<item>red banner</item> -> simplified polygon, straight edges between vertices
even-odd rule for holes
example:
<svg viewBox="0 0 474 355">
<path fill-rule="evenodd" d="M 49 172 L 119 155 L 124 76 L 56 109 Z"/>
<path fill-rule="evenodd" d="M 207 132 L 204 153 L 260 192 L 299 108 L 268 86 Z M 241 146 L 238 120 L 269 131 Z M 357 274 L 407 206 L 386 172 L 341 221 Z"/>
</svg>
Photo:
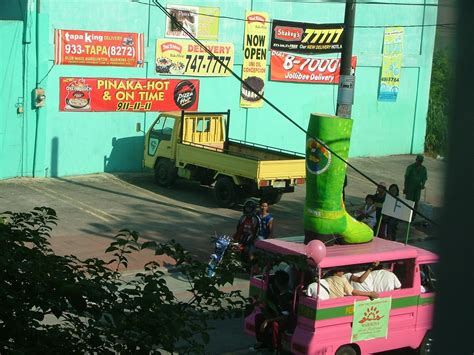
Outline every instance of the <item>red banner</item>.
<svg viewBox="0 0 474 355">
<path fill-rule="evenodd" d="M 114 66 L 143 67 L 144 59 L 144 41 L 142 33 L 111 32 L 72 30 L 55 30 L 55 64 L 93 65 L 106 66 Z"/>
<path fill-rule="evenodd" d="M 271 58 L 271 80 L 278 81 L 283 81 L 309 83 L 338 84 L 340 77 L 340 58 L 315 58 L 295 55 L 290 53 L 286 53 L 278 51 L 272 51 Z M 355 71 L 357 60 L 357 56 L 352 57 L 352 69 Z"/>
<path fill-rule="evenodd" d="M 198 109 L 199 80 L 159 79 L 131 79 L 109 78 L 68 78 L 60 77 L 60 111 L 77 112 L 83 112 L 130 111 L 135 112 L 158 111 L 174 111 L 181 110 L 194 111 Z"/>
</svg>

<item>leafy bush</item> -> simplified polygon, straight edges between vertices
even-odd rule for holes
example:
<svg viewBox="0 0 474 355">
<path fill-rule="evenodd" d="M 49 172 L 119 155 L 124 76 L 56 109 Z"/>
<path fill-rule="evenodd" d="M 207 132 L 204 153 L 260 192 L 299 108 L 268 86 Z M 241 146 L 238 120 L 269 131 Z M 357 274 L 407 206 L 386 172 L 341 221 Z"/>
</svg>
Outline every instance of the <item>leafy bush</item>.
<svg viewBox="0 0 474 355">
<path fill-rule="evenodd" d="M 241 268 L 234 254 L 228 252 L 213 278 L 206 277 L 206 264 L 194 259 L 184 248 L 174 241 L 162 244 L 151 242 L 140 244 L 138 233 L 126 230 L 120 232 L 107 250 L 112 255 L 110 263 L 94 258 L 81 261 L 73 255 L 60 256 L 53 253 L 48 239 L 57 219 L 55 211 L 41 206 L 28 213 L 7 212 L 3 214 L 4 222 L 0 226 L 0 353 L 47 353 L 51 354 L 84 353 L 158 353 L 162 350 L 183 353 L 203 353 L 209 340 L 209 329 L 208 320 L 241 315 L 248 302 L 238 291 L 223 292 L 221 286 L 233 283 L 235 274 Z M 175 297 L 168 287 L 164 275 L 156 261 L 146 264 L 145 271 L 137 274 L 128 281 L 124 280 L 118 268 L 127 267 L 127 258 L 129 254 L 144 248 L 153 248 L 157 255 L 167 255 L 176 261 L 176 269 L 188 280 L 191 297 L 184 301 Z"/>
<path fill-rule="evenodd" d="M 452 64 L 447 52 L 442 50 L 437 50 L 434 55 L 431 82 L 427 122 L 427 129 L 425 141 L 425 148 L 428 152 L 445 155 L 447 146 L 447 126 L 449 109 L 450 91 L 450 85 L 453 73 L 452 68 Z"/>
</svg>

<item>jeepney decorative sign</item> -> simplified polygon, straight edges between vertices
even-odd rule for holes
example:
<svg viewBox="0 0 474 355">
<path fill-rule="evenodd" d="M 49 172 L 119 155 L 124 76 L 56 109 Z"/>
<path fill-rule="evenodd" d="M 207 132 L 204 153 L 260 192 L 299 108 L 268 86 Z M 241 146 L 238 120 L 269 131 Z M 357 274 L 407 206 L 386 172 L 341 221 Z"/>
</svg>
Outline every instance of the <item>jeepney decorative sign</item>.
<svg viewBox="0 0 474 355">
<path fill-rule="evenodd" d="M 266 76 L 266 65 L 268 41 L 269 17 L 267 13 L 261 12 L 246 11 L 246 18 L 244 40 L 244 56 L 242 74 L 242 78 L 247 85 L 263 96 Z M 258 108 L 263 106 L 263 100 L 245 85 L 241 85 L 240 106 L 247 108 Z"/>
<path fill-rule="evenodd" d="M 272 50 L 271 57 L 271 81 L 282 81 L 306 83 L 331 84 L 338 84 L 340 79 L 340 70 L 341 58 L 327 58 L 300 56 L 294 54 L 277 51 Z M 351 64 L 354 71 L 357 63 L 357 57 L 353 56 Z"/>
<path fill-rule="evenodd" d="M 390 27 L 385 29 L 384 36 L 383 59 L 381 74 L 380 85 L 378 101 L 395 102 L 399 92 L 401 72 L 403 59 L 403 43 L 404 29 L 401 27 Z"/>
<path fill-rule="evenodd" d="M 182 40 L 158 39 L 156 43 L 156 73 L 163 75 L 181 75 L 204 76 L 229 76 L 230 72 L 218 61 L 197 44 L 190 40 Z M 232 69 L 234 61 L 234 47 L 233 43 L 204 42 L 205 46 L 222 62 L 228 67 Z"/>
<path fill-rule="evenodd" d="M 277 20 L 273 20 L 272 24 L 271 49 L 283 51 L 310 54 L 314 54 L 338 52 L 342 52 L 343 44 L 344 24 L 317 24 L 300 22 Z"/>
<path fill-rule="evenodd" d="M 54 63 L 58 65 L 66 64 L 77 65 L 112 66 L 137 67 L 143 67 L 144 61 L 144 41 L 142 33 L 116 32 L 73 30 L 65 30 L 57 29 L 55 32 L 55 52 Z"/>
<path fill-rule="evenodd" d="M 354 303 L 354 314 L 352 326 L 352 330 L 351 343 L 364 340 L 379 338 L 386 338 L 388 333 L 388 324 L 392 298 L 390 297 L 389 297 L 372 300 L 356 301 Z"/>
<path fill-rule="evenodd" d="M 179 24 L 197 38 L 204 40 L 218 40 L 218 33 L 220 9 L 217 7 L 203 7 L 179 5 L 167 5 L 167 10 L 176 20 Z M 190 37 L 173 21 L 167 16 L 165 33 L 165 37 L 178 38 L 184 38 L 188 39 Z"/>
<path fill-rule="evenodd" d="M 194 111 L 198 109 L 199 80 L 158 79 L 124 78 L 92 78 L 60 77 L 60 111 L 77 112 L 99 112 L 122 111 L 140 112 L 153 111 L 172 111 L 181 110 Z"/>
</svg>

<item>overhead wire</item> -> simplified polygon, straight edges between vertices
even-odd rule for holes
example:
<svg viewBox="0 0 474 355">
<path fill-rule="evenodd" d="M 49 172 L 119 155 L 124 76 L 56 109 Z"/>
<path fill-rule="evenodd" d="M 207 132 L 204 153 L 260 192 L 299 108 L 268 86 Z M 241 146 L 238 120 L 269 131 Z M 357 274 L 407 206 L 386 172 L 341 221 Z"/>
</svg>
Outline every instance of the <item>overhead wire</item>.
<svg viewBox="0 0 474 355">
<path fill-rule="evenodd" d="M 342 161 L 360 175 L 362 176 L 376 186 L 380 185 L 376 181 L 347 161 L 334 151 L 318 138 L 308 133 L 305 129 L 273 103 L 262 95 L 252 87 L 249 85 L 217 56 L 211 51 L 199 40 L 183 26 L 158 0 L 152 0 L 153 4 L 157 7 L 183 32 L 194 42 L 198 45 L 215 60 L 221 65 L 246 88 L 251 91 L 260 99 L 261 99 L 305 134 L 316 141 L 324 147 L 333 155 Z M 438 224 L 430 218 L 416 210 L 407 203 L 398 197 L 392 194 L 387 190 L 385 192 L 394 198 L 432 224 L 437 226 Z"/>
<path fill-rule="evenodd" d="M 367 29 L 376 28 L 396 27 L 411 28 L 437 27 L 442 28 L 455 28 L 457 25 L 457 23 L 438 23 L 434 24 L 410 24 L 402 25 L 404 24 L 381 25 L 364 25 L 344 26 L 347 28 L 369 28 Z M 236 17 L 224 15 L 217 15 L 189 10 L 187 8 L 186 12 L 194 15 L 214 18 L 231 20 L 243 22 L 247 22 L 245 18 Z M 385 5 L 395 5 L 400 6 L 404 5 L 423 6 L 429 7 L 430 6 L 435 6 L 435 4 L 409 3 L 404 3 L 374 2 L 361 2 L 357 1 L 356 3 L 357 5 L 361 4 L 370 5 L 368 4 Z M 336 1 L 325 0 L 321 1 L 306 1 L 303 3 L 322 4 L 327 4 L 336 3 L 345 4 L 345 0 L 341 1 Z M 265 23 L 272 24 L 273 20 L 263 21 Z M 149 3 L 139 2 L 137 4 L 149 5 Z"/>
</svg>

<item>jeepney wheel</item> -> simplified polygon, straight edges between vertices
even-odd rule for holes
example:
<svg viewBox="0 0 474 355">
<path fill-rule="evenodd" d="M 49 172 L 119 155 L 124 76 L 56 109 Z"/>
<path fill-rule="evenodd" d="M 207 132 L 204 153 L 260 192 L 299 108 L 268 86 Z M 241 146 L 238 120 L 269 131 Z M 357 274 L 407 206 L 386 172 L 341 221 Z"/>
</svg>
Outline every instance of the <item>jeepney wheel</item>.
<svg viewBox="0 0 474 355">
<path fill-rule="evenodd" d="M 430 354 L 432 353 L 433 341 L 434 343 L 432 331 L 431 330 L 426 333 L 420 346 L 418 349 L 418 354 L 423 355 Z"/>
<path fill-rule="evenodd" d="M 358 353 L 356 349 L 350 345 L 346 345 L 339 347 L 335 354 L 336 355 L 357 355 Z"/>
<path fill-rule="evenodd" d="M 171 161 L 167 159 L 161 159 L 157 161 L 155 168 L 155 180 L 158 185 L 165 187 L 169 187 L 174 184 L 177 175 L 175 167 Z"/>
<path fill-rule="evenodd" d="M 214 195 L 217 202 L 219 206 L 227 208 L 232 208 L 236 204 L 237 200 L 237 192 L 236 187 L 232 179 L 226 176 L 219 176 L 214 186 Z"/>
</svg>

